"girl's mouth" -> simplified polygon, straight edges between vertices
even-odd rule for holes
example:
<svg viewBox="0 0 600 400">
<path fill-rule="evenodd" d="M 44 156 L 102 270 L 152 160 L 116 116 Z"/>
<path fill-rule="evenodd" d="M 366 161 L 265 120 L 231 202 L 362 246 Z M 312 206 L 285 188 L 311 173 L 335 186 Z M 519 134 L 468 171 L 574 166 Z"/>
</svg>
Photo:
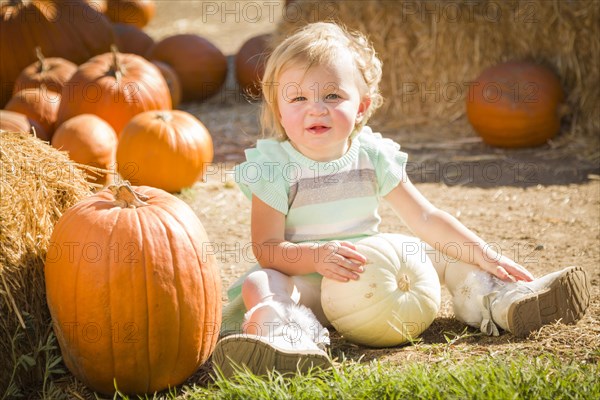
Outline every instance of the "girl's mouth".
<svg viewBox="0 0 600 400">
<path fill-rule="evenodd" d="M 306 129 L 310 132 L 314 134 L 322 134 L 326 132 L 330 129 L 330 127 L 322 125 L 313 125 Z"/>
</svg>

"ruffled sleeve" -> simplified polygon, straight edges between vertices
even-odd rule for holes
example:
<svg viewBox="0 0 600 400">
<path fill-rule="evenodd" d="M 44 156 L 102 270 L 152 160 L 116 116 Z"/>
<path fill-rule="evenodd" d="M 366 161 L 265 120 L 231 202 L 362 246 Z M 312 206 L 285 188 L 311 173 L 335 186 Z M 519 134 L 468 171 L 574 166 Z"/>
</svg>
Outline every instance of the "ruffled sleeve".
<svg viewBox="0 0 600 400">
<path fill-rule="evenodd" d="M 378 195 L 382 197 L 386 195 L 400 183 L 406 176 L 406 166 L 408 157 L 407 153 L 400 151 L 400 145 L 388 138 L 383 138 L 381 134 L 373 132 L 369 127 L 365 127 L 358 137 L 362 144 L 375 168 L 378 185 Z"/>
<path fill-rule="evenodd" d="M 245 150 L 246 161 L 240 164 L 235 167 L 235 180 L 244 194 L 250 199 L 254 195 L 273 208 L 282 213 L 287 215 L 288 211 L 288 204 L 289 184 L 283 177 L 282 170 L 285 165 L 286 159 L 286 153 L 281 147 L 280 143 L 275 140 L 269 139 L 264 140 L 258 140 L 256 148 Z"/>
</svg>

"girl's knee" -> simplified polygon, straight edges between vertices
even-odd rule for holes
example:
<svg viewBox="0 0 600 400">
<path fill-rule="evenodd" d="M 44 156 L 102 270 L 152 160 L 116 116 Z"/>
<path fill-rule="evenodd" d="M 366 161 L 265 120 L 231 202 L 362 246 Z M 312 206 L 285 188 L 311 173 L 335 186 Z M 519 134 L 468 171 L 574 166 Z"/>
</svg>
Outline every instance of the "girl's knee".
<svg viewBox="0 0 600 400">
<path fill-rule="evenodd" d="M 247 287 L 261 287 L 269 284 L 270 283 L 281 281 L 285 281 L 290 279 L 290 277 L 280 272 L 273 269 L 268 269 L 264 268 L 253 272 L 248 275 L 242 284 L 242 288 Z"/>
<path fill-rule="evenodd" d="M 242 296 L 245 303 L 253 303 L 274 297 L 289 297 L 289 293 L 293 288 L 291 277 L 278 271 L 271 269 L 262 269 L 253 272 L 247 276 L 242 285 Z"/>
</svg>

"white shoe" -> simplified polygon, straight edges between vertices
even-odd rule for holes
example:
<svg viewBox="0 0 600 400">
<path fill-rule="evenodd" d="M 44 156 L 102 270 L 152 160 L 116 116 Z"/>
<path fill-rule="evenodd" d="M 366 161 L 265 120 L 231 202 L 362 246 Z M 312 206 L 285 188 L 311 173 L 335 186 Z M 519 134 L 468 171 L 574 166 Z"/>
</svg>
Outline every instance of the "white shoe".
<svg viewBox="0 0 600 400">
<path fill-rule="evenodd" d="M 271 337 L 241 334 L 226 336 L 218 342 L 212 356 L 213 365 L 215 369 L 225 377 L 228 378 L 245 369 L 256 375 L 265 375 L 270 371 L 275 370 L 283 374 L 288 373 L 303 373 L 312 368 L 329 368 L 333 366 L 327 354 L 308 338 L 302 336 L 292 343 L 283 336 L 275 336 Z"/>
<path fill-rule="evenodd" d="M 519 282 L 515 284 L 507 284 L 499 291 L 486 296 L 489 301 L 488 305 L 491 312 L 491 320 L 504 329 L 510 331 L 513 335 L 523 337 L 545 325 L 559 321 L 566 324 L 572 324 L 578 322 L 584 315 L 589 305 L 590 299 L 590 288 L 585 271 L 579 267 L 568 267 L 564 269 L 544 276 L 531 282 Z"/>
<path fill-rule="evenodd" d="M 214 367 L 225 377 L 229 377 L 246 368 L 256 375 L 263 375 L 270 371 L 275 370 L 281 373 L 290 373 L 305 372 L 312 368 L 329 368 L 333 365 L 325 350 L 329 342 L 329 333 L 318 321 L 312 312 L 306 307 L 293 304 L 285 304 L 275 301 L 268 301 L 257 305 L 245 314 L 243 328 L 244 332 L 253 332 L 227 336 L 218 341 L 212 357 Z"/>
</svg>

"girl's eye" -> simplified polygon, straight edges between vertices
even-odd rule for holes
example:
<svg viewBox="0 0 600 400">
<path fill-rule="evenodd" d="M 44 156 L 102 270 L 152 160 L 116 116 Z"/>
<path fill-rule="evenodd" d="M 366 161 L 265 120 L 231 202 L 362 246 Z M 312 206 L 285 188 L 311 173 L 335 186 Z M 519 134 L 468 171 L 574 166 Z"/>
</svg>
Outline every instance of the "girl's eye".
<svg viewBox="0 0 600 400">
<path fill-rule="evenodd" d="M 332 93 L 325 96 L 325 100 L 337 100 L 341 98 L 342 97 L 335 93 Z"/>
<path fill-rule="evenodd" d="M 306 97 L 300 96 L 296 97 L 295 97 L 290 100 L 290 102 L 295 103 L 293 102 L 305 101 L 306 99 Z"/>
</svg>

